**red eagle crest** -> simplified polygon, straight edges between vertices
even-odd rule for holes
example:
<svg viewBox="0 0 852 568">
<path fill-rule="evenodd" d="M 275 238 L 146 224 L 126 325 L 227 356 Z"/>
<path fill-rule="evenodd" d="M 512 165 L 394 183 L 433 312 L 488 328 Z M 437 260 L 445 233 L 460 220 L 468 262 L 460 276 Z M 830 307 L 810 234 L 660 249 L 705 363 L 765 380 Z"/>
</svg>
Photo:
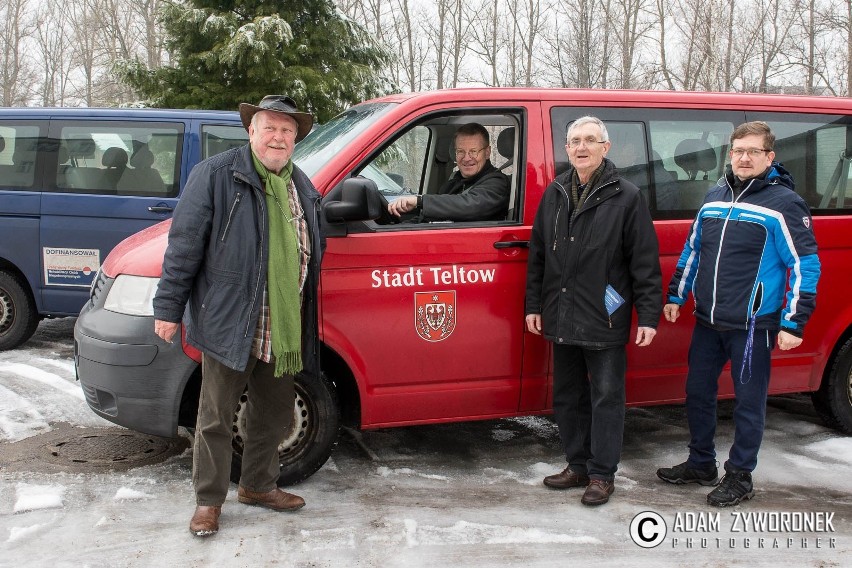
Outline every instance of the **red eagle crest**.
<svg viewBox="0 0 852 568">
<path fill-rule="evenodd" d="M 415 292 L 415 327 L 419 336 L 426 341 L 435 342 L 445 339 L 452 333 L 455 327 L 456 319 L 455 291 L 444 291 L 440 292 Z"/>
</svg>

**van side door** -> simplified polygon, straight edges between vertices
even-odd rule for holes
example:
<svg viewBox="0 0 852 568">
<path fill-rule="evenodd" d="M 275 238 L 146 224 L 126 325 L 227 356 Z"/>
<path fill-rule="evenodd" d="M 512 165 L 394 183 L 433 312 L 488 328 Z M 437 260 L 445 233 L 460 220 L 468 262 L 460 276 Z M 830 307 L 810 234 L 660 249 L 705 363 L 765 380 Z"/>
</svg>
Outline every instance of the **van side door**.
<svg viewBox="0 0 852 568">
<path fill-rule="evenodd" d="M 0 259 L 2 263 L 2 272 L 17 278 L 18 271 L 28 280 L 37 279 L 40 272 L 38 240 L 41 193 L 45 156 L 38 151 L 45 146 L 49 122 L 45 119 L 19 117 L 0 121 Z M 11 322 L 1 321 L 0 332 L 6 331 Z M 6 310 L 0 310 L 0 316 L 5 320 Z"/>
<path fill-rule="evenodd" d="M 183 121 L 77 120 L 53 118 L 50 125 L 51 157 L 46 168 L 41 210 L 39 256 L 42 266 L 42 313 L 77 313 L 82 305 L 84 296 L 103 259 L 116 244 L 128 236 L 168 217 L 176 204 L 181 182 L 181 169 L 186 125 Z"/>
<path fill-rule="evenodd" d="M 367 427 L 515 415 L 521 404 L 524 321 L 523 307 L 529 227 L 522 219 L 526 150 L 531 131 L 528 116 L 537 116 L 538 108 L 482 108 L 473 105 L 451 111 L 437 111 L 414 118 L 390 131 L 349 174 L 371 178 L 388 201 L 416 196 L 440 196 L 448 179 L 457 175 L 453 133 L 464 123 L 480 122 L 490 132 L 490 161 L 509 177 L 510 199 L 500 219 L 457 221 L 427 218 L 414 212 L 398 221 L 388 216 L 376 222 L 348 225 L 346 236 L 330 236 L 323 261 L 322 284 L 323 341 L 342 356 L 355 375 L 361 391 L 361 425 Z"/>
</svg>

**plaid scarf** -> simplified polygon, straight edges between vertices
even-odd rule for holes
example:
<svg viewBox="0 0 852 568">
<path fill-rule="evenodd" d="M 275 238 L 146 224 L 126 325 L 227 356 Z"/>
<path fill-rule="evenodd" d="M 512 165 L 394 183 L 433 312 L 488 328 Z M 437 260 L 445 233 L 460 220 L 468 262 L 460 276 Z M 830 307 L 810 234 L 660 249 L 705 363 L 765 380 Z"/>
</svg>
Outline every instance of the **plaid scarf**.
<svg viewBox="0 0 852 568">
<path fill-rule="evenodd" d="M 267 279 L 267 287 L 270 310 L 270 332 L 272 344 L 272 352 L 275 358 L 275 376 L 292 375 L 302 370 L 301 347 L 301 305 L 299 280 L 300 268 L 300 256 L 297 233 L 289 214 L 289 187 L 293 167 L 292 160 L 288 162 L 279 175 L 270 172 L 252 153 L 255 168 L 264 184 L 269 223 L 269 253 Z M 287 209 L 281 203 L 287 203 Z"/>
</svg>

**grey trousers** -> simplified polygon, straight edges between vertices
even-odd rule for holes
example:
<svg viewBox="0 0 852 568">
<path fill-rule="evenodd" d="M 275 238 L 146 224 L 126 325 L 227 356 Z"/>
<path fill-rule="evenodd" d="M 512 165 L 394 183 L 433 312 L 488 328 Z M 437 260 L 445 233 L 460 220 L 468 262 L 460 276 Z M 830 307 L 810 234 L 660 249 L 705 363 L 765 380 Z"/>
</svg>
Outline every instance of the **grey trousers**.
<svg viewBox="0 0 852 568">
<path fill-rule="evenodd" d="M 274 360 L 267 364 L 251 356 L 244 372 L 236 371 L 204 354 L 202 360 L 202 381 L 193 452 L 193 482 L 196 494 L 196 503 L 200 506 L 220 506 L 225 500 L 229 486 L 232 455 L 232 428 L 236 407 L 243 392 L 248 386 L 248 400 L 245 412 L 245 436 L 243 452 L 240 485 L 251 491 L 266 492 L 275 488 L 279 473 L 278 446 L 291 422 L 294 411 L 294 376 L 274 377 Z"/>
</svg>

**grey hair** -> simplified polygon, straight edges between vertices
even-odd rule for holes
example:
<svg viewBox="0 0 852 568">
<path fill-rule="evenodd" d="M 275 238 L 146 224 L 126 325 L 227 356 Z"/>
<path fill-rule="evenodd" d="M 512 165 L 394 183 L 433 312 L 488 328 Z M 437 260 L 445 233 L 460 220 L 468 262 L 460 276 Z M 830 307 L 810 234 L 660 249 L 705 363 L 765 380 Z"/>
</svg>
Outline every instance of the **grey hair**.
<svg viewBox="0 0 852 568">
<path fill-rule="evenodd" d="M 566 135 L 566 143 L 571 137 L 571 131 L 586 124 L 595 124 L 600 128 L 603 142 L 608 142 L 609 138 L 607 129 L 604 123 L 599 118 L 592 116 L 583 116 L 572 122 L 568 127 Z"/>
</svg>

